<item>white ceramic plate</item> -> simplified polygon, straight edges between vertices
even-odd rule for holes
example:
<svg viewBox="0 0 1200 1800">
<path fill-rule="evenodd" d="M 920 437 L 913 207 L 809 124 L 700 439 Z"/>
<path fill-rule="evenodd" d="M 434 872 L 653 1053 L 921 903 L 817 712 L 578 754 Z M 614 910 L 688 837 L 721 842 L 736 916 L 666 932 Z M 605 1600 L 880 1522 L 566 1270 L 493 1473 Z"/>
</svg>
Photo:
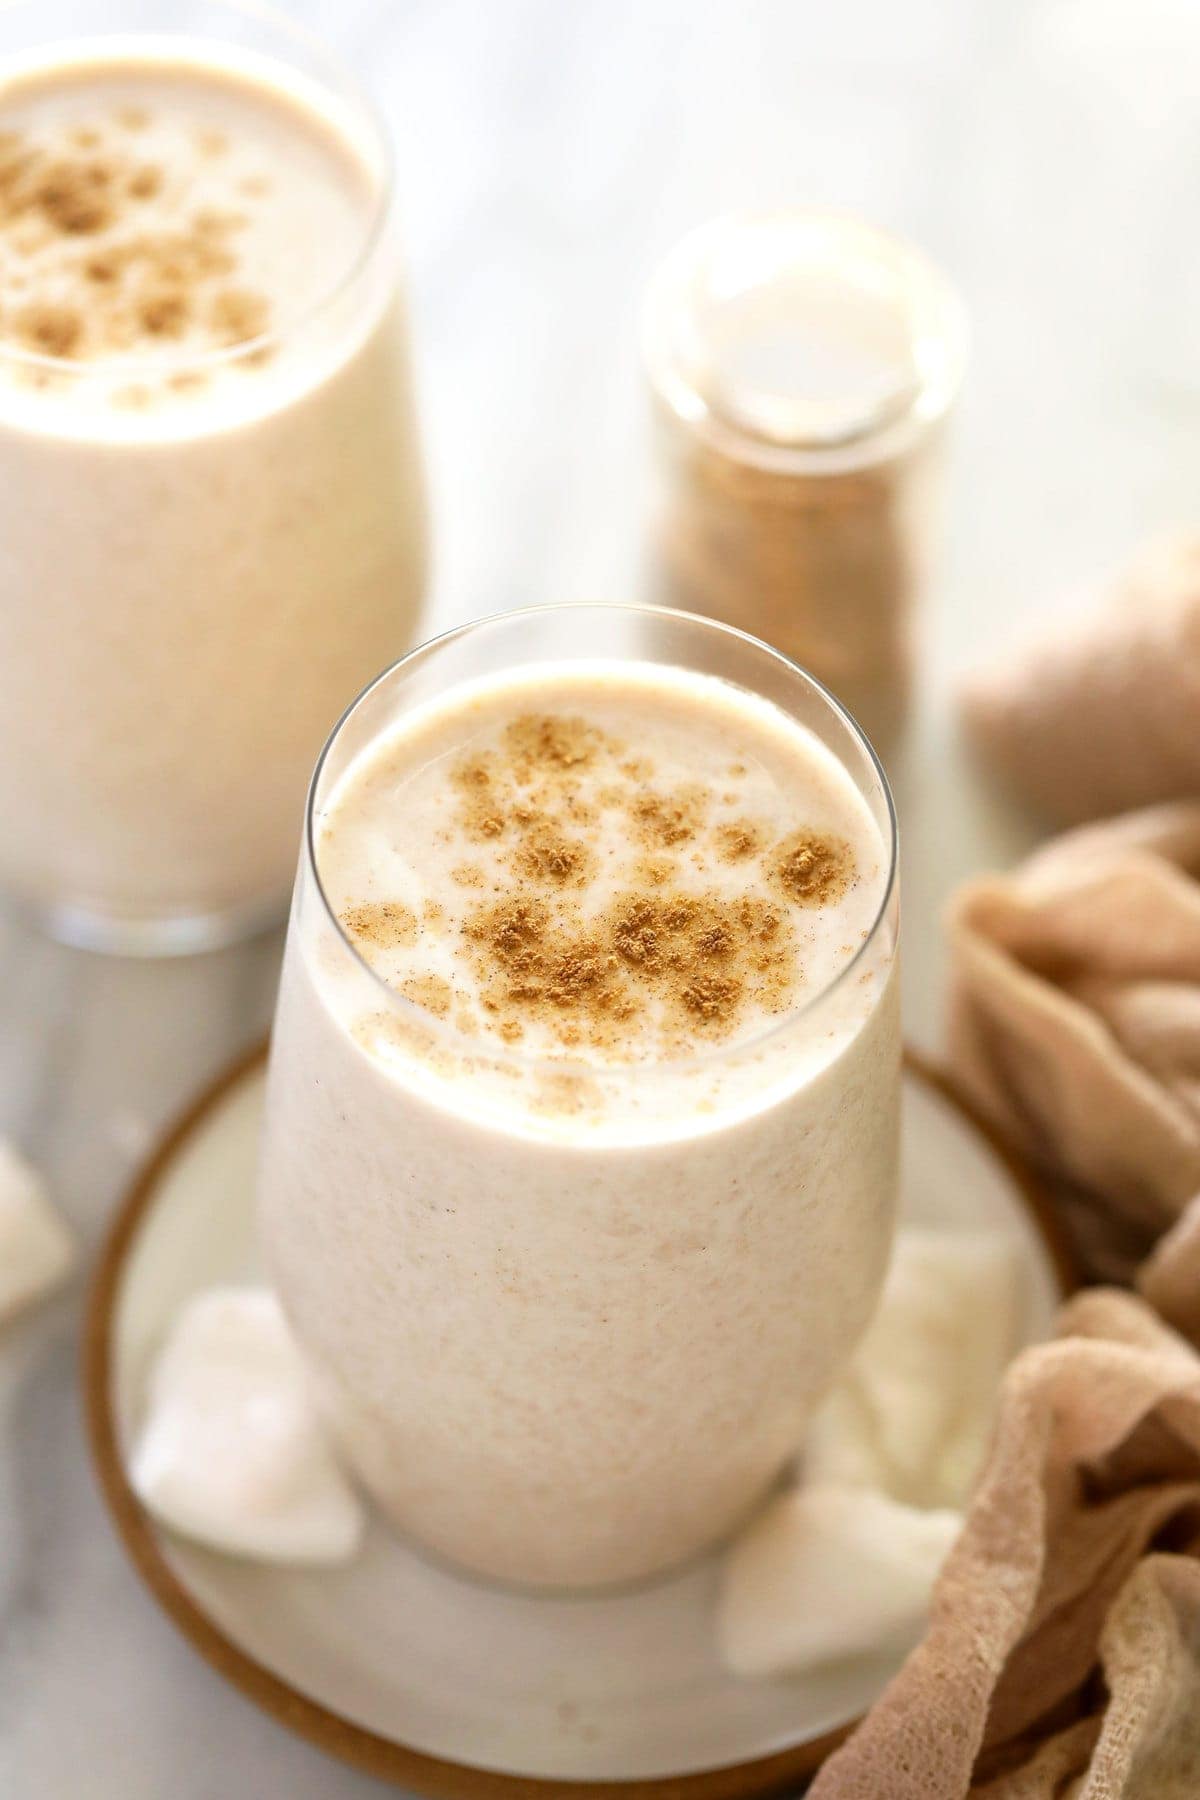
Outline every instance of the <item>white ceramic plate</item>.
<svg viewBox="0 0 1200 1800">
<path fill-rule="evenodd" d="M 895 1659 L 873 1655 L 797 1681 L 741 1682 L 724 1673 L 714 1655 L 710 1619 L 716 1571 L 712 1558 L 656 1586 L 616 1597 L 559 1600 L 518 1596 L 474 1584 L 431 1564 L 375 1522 L 361 1557 L 345 1571 L 303 1572 L 260 1566 L 202 1550 L 159 1528 L 141 1508 L 125 1480 L 125 1464 L 151 1358 L 173 1314 L 192 1292 L 215 1283 L 260 1278 L 253 1237 L 252 1186 L 264 1082 L 261 1052 L 210 1090 L 161 1146 L 118 1214 L 96 1278 L 88 1334 L 87 1393 L 92 1442 L 106 1497 L 133 1559 L 162 1603 L 211 1662 L 255 1701 L 336 1755 L 426 1793 L 462 1795 L 598 1794 L 715 1796 L 776 1791 L 814 1768 L 895 1671 Z M 1070 1272 L 1037 1191 L 994 1147 L 932 1074 L 910 1065 L 905 1078 L 903 1206 L 905 1217 L 970 1232 L 982 1226 L 1011 1233 L 1022 1247 L 1028 1272 L 1025 1338 L 1044 1336 Z"/>
</svg>

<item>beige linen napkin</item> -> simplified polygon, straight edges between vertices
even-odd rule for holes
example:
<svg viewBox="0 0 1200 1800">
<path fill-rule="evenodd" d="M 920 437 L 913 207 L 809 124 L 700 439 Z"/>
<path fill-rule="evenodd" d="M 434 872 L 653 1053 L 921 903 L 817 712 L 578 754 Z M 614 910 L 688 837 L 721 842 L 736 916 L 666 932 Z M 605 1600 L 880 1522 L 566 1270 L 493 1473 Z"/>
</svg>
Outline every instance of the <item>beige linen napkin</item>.
<svg viewBox="0 0 1200 1800">
<path fill-rule="evenodd" d="M 1179 802 L 1074 831 L 1049 844 L 1010 875 L 974 879 L 955 893 L 948 914 L 951 967 L 949 1066 L 969 1097 L 1017 1148 L 1063 1182 L 1066 1205 L 1091 1273 L 1125 1279 L 1200 1188 L 1200 803 Z"/>
<path fill-rule="evenodd" d="M 1053 823 L 1067 825 L 1159 801 L 1200 795 L 1200 535 L 1189 534 L 1149 546 L 1099 604 L 1071 619 L 1057 619 L 996 664 L 968 680 L 961 695 L 964 729 L 979 757 L 1027 803 Z"/>
<path fill-rule="evenodd" d="M 1196 1800 L 1200 1781 L 1200 1357 L 1139 1299 L 1107 1288 L 1080 1294 L 1062 1310 L 1059 1338 L 1021 1354 L 1006 1378 L 991 1454 L 964 1528 L 936 1586 L 928 1634 L 853 1737 L 816 1778 L 810 1800 L 1144 1800 Z M 1158 1273 L 1182 1286 L 1200 1281 L 1199 1230 L 1176 1242 L 1172 1268 Z"/>
<path fill-rule="evenodd" d="M 971 881 L 953 899 L 949 916 L 952 968 L 950 1067 L 974 1100 L 1010 1140 L 1054 1175 L 1073 1206 L 1091 1264 L 1135 1276 L 1141 1297 L 1104 1287 L 1082 1292 L 1062 1310 L 1056 1340 L 1024 1352 L 1008 1370 L 988 1461 L 935 1592 L 928 1633 L 857 1732 L 816 1779 L 811 1800 L 1199 1800 L 1200 1794 L 1200 1075 L 1200 804 L 1179 802 L 1071 833 L 1044 848 L 1012 875 Z"/>
</svg>

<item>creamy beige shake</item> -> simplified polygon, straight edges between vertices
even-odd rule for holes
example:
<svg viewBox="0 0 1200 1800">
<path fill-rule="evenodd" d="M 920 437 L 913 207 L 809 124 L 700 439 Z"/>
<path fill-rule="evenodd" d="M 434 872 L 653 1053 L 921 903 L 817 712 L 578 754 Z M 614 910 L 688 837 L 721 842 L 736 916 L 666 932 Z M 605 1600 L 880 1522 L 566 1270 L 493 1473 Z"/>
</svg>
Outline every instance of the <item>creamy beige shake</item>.
<svg viewBox="0 0 1200 1800">
<path fill-rule="evenodd" d="M 389 237 L 386 160 L 367 120 L 345 97 L 271 58 L 188 39 L 115 37 L 0 61 L 0 883 L 46 910 L 90 915 L 100 938 L 179 920 L 236 918 L 275 902 L 289 882 L 305 781 L 314 756 L 348 694 L 403 649 L 413 630 L 423 581 L 425 531 L 403 322 Z"/>
<path fill-rule="evenodd" d="M 719 678 L 657 663 L 599 662 L 539 666 L 462 684 L 362 740 L 333 785 L 318 781 L 312 843 L 324 897 L 301 877 L 277 1018 L 261 1186 L 261 1221 L 270 1267 L 348 1457 L 394 1522 L 452 1562 L 518 1584 L 587 1586 L 631 1580 L 681 1561 L 730 1530 L 798 1447 L 808 1415 L 864 1328 L 887 1260 L 896 1174 L 899 1035 L 888 893 L 891 848 L 866 801 L 830 748 L 778 706 Z"/>
</svg>

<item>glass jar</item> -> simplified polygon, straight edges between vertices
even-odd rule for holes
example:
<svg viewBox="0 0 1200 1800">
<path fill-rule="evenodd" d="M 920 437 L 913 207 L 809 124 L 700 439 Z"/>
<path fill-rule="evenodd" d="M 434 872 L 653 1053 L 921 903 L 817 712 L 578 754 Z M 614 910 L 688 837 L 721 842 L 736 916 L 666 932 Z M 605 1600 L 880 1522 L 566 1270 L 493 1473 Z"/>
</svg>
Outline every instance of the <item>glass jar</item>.
<svg viewBox="0 0 1200 1800">
<path fill-rule="evenodd" d="M 938 525 L 946 417 L 962 375 L 967 337 L 962 307 L 941 275 L 911 247 L 852 218 L 813 211 L 718 218 L 690 235 L 669 255 L 652 282 L 644 314 L 644 359 L 653 401 L 660 480 L 651 551 L 653 597 L 671 605 L 718 617 L 775 644 L 831 688 L 883 751 L 895 742 L 905 719 L 912 681 L 914 608 L 927 576 Z"/>
</svg>

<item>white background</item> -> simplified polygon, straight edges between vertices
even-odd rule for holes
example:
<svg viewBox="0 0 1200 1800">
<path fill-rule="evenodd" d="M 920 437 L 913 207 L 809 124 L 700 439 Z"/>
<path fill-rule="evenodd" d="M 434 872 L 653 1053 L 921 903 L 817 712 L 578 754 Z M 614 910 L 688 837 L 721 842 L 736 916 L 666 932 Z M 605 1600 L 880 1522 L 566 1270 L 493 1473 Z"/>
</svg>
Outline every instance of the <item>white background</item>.
<svg viewBox="0 0 1200 1800">
<path fill-rule="evenodd" d="M 798 201 L 843 204 L 916 238 L 961 284 L 974 319 L 975 355 L 957 436 L 948 553 L 927 616 L 926 691 L 920 729 L 898 785 L 905 842 L 906 1000 L 910 1033 L 936 1047 L 941 973 L 936 912 L 950 884 L 972 867 L 1009 860 L 1029 834 L 960 770 L 949 707 L 952 674 L 1074 588 L 1102 578 L 1150 529 L 1196 520 L 1200 453 L 1200 106 L 1200 9 L 1188 0 L 476 0 L 293 0 L 290 10 L 338 40 L 375 86 L 396 135 L 437 539 L 431 626 L 528 601 L 635 596 L 645 487 L 643 417 L 635 350 L 637 299 L 653 262 L 681 231 L 720 208 Z M 203 1668 L 140 1590 L 108 1530 L 86 1468 L 75 1389 L 79 1288 L 0 1339 L 0 1795 L 6 1800 L 308 1800 L 383 1792 L 292 1741 Z M 42 1163 L 89 1245 L 154 1131 L 269 1018 L 279 941 L 173 966 L 124 964 L 68 953 L 0 921 L 0 1125 Z"/>
</svg>

